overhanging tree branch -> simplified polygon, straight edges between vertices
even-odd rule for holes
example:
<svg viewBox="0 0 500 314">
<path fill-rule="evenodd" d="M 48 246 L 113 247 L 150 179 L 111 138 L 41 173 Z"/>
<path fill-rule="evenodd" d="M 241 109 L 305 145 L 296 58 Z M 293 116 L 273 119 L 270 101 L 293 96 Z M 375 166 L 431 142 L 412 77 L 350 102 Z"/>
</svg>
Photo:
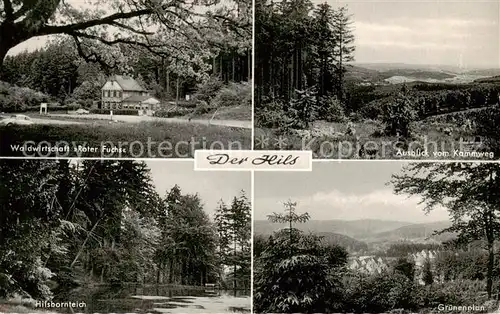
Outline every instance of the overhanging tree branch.
<svg viewBox="0 0 500 314">
<path fill-rule="evenodd" d="M 128 19 L 136 17 L 153 13 L 152 9 L 144 9 L 136 11 L 121 13 L 116 13 L 99 19 L 95 19 L 84 22 L 65 25 L 59 26 L 46 26 L 42 28 L 37 32 L 36 36 L 48 35 L 55 34 L 65 33 L 67 34 L 76 31 L 85 29 L 96 26 L 103 25 L 117 25 L 117 20 L 124 19 Z M 124 24 L 118 23 L 122 25 Z"/>
</svg>

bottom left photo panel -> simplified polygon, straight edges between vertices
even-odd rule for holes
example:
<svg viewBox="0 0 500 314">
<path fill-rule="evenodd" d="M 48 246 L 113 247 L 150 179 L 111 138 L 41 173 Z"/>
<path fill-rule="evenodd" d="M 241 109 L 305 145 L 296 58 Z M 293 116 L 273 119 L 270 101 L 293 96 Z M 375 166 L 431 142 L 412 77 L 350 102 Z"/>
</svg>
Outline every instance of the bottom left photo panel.
<svg viewBox="0 0 500 314">
<path fill-rule="evenodd" d="M 32 160 L 0 160 L 0 313 L 251 313 L 251 197 L 252 181 L 250 172 L 233 172 L 195 171 L 192 160 Z"/>
</svg>

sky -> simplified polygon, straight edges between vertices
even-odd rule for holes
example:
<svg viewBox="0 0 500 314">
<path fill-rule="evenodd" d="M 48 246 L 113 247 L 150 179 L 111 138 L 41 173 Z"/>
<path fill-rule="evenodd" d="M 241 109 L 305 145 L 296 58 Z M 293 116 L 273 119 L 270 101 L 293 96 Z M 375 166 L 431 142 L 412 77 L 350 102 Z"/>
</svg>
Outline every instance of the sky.
<svg viewBox="0 0 500 314">
<path fill-rule="evenodd" d="M 445 0 L 428 0 L 412 1 L 408 0 L 388 1 L 363 0 L 349 1 L 326 0 L 330 5 L 334 7 L 346 5 L 352 16 L 355 38 L 356 51 L 355 56 L 356 62 L 365 63 L 395 63 L 445 65 L 458 66 L 464 68 L 500 67 L 500 1 L 496 0 L 453 1 Z M 314 4 L 324 3 L 324 0 L 312 0 Z"/>
<path fill-rule="evenodd" d="M 313 220 L 320 220 L 339 219 L 343 220 L 374 219 L 400 221 L 412 223 L 421 223 L 448 220 L 448 213 L 444 208 L 437 209 L 428 215 L 424 213 L 417 197 L 409 198 L 405 195 L 394 195 L 391 186 L 386 185 L 392 174 L 400 172 L 405 163 L 397 161 L 385 162 L 367 162 L 345 161 L 341 162 L 315 162 L 311 172 L 255 172 L 254 211 L 254 220 L 266 219 L 267 215 L 273 212 L 281 212 L 283 208 L 282 204 L 289 199 L 297 202 L 297 212 L 308 212 Z"/>
<path fill-rule="evenodd" d="M 180 160 L 153 160 L 145 162 L 151 171 L 152 180 L 159 194 L 163 197 L 176 183 L 180 188 L 183 194 L 193 194 L 198 193 L 204 205 L 205 211 L 213 218 L 217 204 L 220 199 L 227 203 L 231 201 L 234 196 L 238 196 L 241 190 L 245 191 L 248 198 L 250 199 L 251 193 L 251 174 L 248 172 L 234 171 L 236 172 L 220 171 L 194 171 L 194 162 L 191 160 L 184 161 Z"/>
</svg>

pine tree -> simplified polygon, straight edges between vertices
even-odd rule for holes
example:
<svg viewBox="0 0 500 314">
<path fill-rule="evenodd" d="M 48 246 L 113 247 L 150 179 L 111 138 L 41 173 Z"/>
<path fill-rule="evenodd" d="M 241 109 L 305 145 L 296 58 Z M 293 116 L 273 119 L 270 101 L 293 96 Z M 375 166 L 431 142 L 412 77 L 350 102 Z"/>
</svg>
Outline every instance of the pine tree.
<svg viewBox="0 0 500 314">
<path fill-rule="evenodd" d="M 349 62 L 354 61 L 354 55 L 355 47 L 353 44 L 355 39 L 352 30 L 352 24 L 351 15 L 348 14 L 347 7 L 342 7 L 334 12 L 333 32 L 336 37 L 334 50 L 336 82 L 336 93 L 339 100 L 343 103 L 344 101 L 344 75 L 346 71 L 346 64 Z"/>
<path fill-rule="evenodd" d="M 251 206 L 243 190 L 239 197 L 232 198 L 231 206 L 228 206 L 221 200 L 216 210 L 215 219 L 215 223 L 219 239 L 219 254 L 223 265 L 232 266 L 233 270 L 233 290 L 238 288 L 237 280 L 245 280 L 250 277 L 250 262 L 251 258 L 250 254 L 251 222 Z"/>
<path fill-rule="evenodd" d="M 431 262 L 429 258 L 427 258 L 424 263 L 423 268 L 423 274 L 422 278 L 426 286 L 427 285 L 431 285 L 434 281 L 434 277 L 432 271 L 432 267 Z"/>
</svg>

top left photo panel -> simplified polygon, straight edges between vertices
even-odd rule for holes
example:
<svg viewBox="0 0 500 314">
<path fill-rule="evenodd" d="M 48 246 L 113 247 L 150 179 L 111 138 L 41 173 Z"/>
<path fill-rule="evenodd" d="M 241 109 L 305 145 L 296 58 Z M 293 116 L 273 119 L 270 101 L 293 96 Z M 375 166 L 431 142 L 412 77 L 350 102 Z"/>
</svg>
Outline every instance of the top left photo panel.
<svg viewBox="0 0 500 314">
<path fill-rule="evenodd" d="M 34 0 L 29 1 L 4 0 L 0 2 L 0 157 L 171 158 L 193 158 L 196 149 L 227 150 L 251 150 L 252 124 L 252 0 Z"/>
</svg>

